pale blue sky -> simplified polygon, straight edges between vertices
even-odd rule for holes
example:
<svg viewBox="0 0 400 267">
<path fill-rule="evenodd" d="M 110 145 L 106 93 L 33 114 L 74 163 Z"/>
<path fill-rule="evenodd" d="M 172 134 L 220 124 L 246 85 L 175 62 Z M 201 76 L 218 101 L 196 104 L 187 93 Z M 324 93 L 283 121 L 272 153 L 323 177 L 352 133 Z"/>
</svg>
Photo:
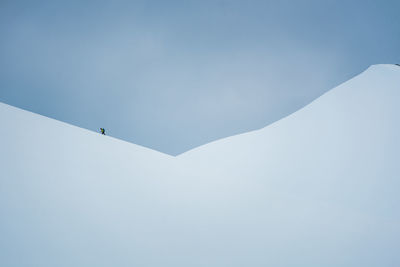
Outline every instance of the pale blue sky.
<svg viewBox="0 0 400 267">
<path fill-rule="evenodd" d="M 298 109 L 328 90 L 359 73 L 373 63 L 400 63 L 400 1 L 390 1 L 207 1 L 3 1 L 0 6 L 0 101 L 96 131 L 102 126 L 112 136 L 174 155 L 213 140 L 262 127 Z"/>
</svg>

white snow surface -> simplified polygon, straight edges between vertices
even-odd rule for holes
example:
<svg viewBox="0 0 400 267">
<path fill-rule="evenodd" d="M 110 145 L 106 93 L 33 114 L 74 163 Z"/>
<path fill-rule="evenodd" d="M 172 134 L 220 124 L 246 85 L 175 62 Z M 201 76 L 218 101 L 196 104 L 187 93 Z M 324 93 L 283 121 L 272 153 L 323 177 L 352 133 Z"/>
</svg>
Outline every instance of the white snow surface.
<svg viewBox="0 0 400 267">
<path fill-rule="evenodd" d="M 84 267 L 91 266 L 159 266 L 184 267 L 285 266 L 400 267 L 400 68 L 394 65 L 375 65 L 360 75 L 325 94 L 304 108 L 277 122 L 260 130 L 223 139 L 174 157 L 44 117 L 0 103 L 0 266 Z"/>
</svg>

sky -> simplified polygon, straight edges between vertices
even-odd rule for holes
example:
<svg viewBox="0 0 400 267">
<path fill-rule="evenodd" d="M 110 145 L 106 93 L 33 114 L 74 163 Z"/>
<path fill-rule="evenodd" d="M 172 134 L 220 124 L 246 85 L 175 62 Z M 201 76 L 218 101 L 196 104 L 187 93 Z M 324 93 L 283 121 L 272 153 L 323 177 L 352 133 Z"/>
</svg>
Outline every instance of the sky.
<svg viewBox="0 0 400 267">
<path fill-rule="evenodd" d="M 217 139 L 261 128 L 299 109 L 327 91 L 360 73 L 373 63 L 400 63 L 400 1 L 346 1 L 342 0 L 330 1 L 307 0 L 303 1 L 127 1 L 11 1 L 1 0 L 0 5 L 0 101 L 78 126 L 95 131 L 103 127 L 109 135 L 166 153 L 175 155 Z"/>
</svg>

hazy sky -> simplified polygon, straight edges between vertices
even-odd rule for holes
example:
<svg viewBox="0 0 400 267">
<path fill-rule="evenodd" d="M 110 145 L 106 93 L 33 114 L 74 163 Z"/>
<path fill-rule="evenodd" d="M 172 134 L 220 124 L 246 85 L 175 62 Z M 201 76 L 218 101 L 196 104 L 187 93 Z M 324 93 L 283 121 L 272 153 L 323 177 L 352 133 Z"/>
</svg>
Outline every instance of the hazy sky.
<svg viewBox="0 0 400 267">
<path fill-rule="evenodd" d="M 95 131 L 102 127 L 113 136 L 171 154 L 176 154 L 213 140 L 262 127 L 298 109 L 326 91 L 359 73 L 373 63 L 400 63 L 400 1 L 347 1 L 312 0 L 306 1 L 63 1 L 2 1 L 0 3 L 0 101 Z"/>
</svg>

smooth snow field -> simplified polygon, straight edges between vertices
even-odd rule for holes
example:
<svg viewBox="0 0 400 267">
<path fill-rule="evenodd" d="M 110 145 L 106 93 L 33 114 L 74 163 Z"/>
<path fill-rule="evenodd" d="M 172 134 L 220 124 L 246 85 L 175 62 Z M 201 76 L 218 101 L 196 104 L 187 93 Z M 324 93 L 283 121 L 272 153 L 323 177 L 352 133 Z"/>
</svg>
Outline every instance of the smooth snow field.
<svg viewBox="0 0 400 267">
<path fill-rule="evenodd" d="M 324 267 L 399 267 L 400 261 L 400 67 L 393 65 L 375 65 L 360 75 L 325 94 L 304 108 L 281 120 L 260 130 L 223 139 L 200 147 L 175 157 L 73 126 L 0 103 L 0 266 L 77 267 L 98 266 L 217 267 L 263 267 L 267 266 Z"/>
</svg>

